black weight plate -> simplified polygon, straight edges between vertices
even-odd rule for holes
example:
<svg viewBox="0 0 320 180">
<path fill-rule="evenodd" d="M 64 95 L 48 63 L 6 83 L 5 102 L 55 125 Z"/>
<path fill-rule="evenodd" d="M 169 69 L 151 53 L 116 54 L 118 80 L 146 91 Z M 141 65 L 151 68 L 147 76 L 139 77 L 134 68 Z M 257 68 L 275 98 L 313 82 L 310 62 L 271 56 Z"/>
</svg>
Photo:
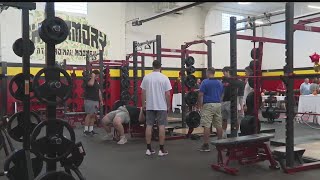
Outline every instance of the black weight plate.
<svg viewBox="0 0 320 180">
<path fill-rule="evenodd" d="M 73 176 L 63 171 L 50 171 L 52 172 L 48 172 L 42 175 L 35 179 L 38 180 L 76 180 Z"/>
<path fill-rule="evenodd" d="M 25 112 L 21 111 L 17 113 L 16 113 L 10 117 L 7 126 L 7 130 L 10 137 L 19 142 L 23 142 L 23 137 L 26 130 L 25 127 L 25 122 L 24 113 Z M 30 135 L 33 130 L 41 121 L 40 117 L 34 112 L 30 112 L 30 119 L 27 119 L 31 122 L 30 127 L 30 128 L 28 131 Z M 13 127 L 14 124 L 16 124 L 17 125 Z"/>
<path fill-rule="evenodd" d="M 38 100 L 49 105 L 55 105 L 60 104 L 67 100 L 71 95 L 72 91 L 72 82 L 71 78 L 67 72 L 63 69 L 56 67 L 48 67 L 40 70 L 35 76 L 33 80 L 33 89 Z M 64 75 L 57 80 L 51 79 L 48 78 L 52 78 L 52 74 L 56 74 L 57 73 Z M 39 81 L 42 74 L 46 75 L 45 76 L 45 80 L 41 85 Z M 52 82 L 53 83 L 60 83 L 60 87 L 51 87 Z M 57 97 L 55 101 L 49 99 L 53 97 Z M 66 83 L 62 80 L 66 78 Z"/>
<path fill-rule="evenodd" d="M 188 56 L 185 60 L 185 63 L 187 67 L 194 65 L 195 61 L 195 60 L 192 56 Z"/>
<path fill-rule="evenodd" d="M 50 119 L 46 121 L 43 121 L 36 126 L 31 135 L 30 139 L 31 147 L 34 153 L 38 156 L 46 161 L 58 161 L 63 158 L 68 156 L 72 151 L 75 145 L 75 134 L 73 129 L 67 122 L 60 119 Z M 39 138 L 37 137 L 39 136 L 42 129 L 46 129 L 46 127 L 54 126 L 57 130 L 56 135 L 50 137 L 46 135 Z M 63 132 L 64 128 L 68 131 L 69 137 L 63 135 L 64 131 Z M 48 156 L 48 154 L 55 154 L 55 157 Z"/>
<path fill-rule="evenodd" d="M 187 112 L 186 119 L 186 124 L 187 124 L 189 128 L 197 128 L 200 124 L 201 117 L 198 111 L 192 111 L 188 113 Z"/>
<path fill-rule="evenodd" d="M 9 85 L 9 91 L 12 96 L 16 99 L 22 101 L 24 96 L 24 78 L 25 80 L 23 73 L 18 73 L 20 74 L 17 74 L 10 80 Z M 30 83 L 29 85 L 30 99 L 34 98 L 33 90 L 32 85 L 33 79 L 34 77 L 31 73 L 30 75 Z"/>
<path fill-rule="evenodd" d="M 240 129 L 242 135 L 250 135 L 255 133 L 255 131 L 257 123 L 254 116 L 246 115 L 248 116 L 246 116 L 241 120 Z M 260 121 L 258 121 L 258 134 L 260 131 L 261 126 Z"/>
<path fill-rule="evenodd" d="M 28 179 L 28 175 L 26 165 L 25 152 L 22 148 L 21 150 L 19 150 L 10 155 L 5 161 L 4 166 L 4 171 L 6 172 L 6 176 L 11 180 L 24 180 Z M 31 157 L 32 167 L 34 175 L 34 177 L 37 177 L 40 173 L 42 169 L 43 165 L 43 161 L 39 158 L 34 155 L 35 154 L 30 153 Z"/>
<path fill-rule="evenodd" d="M 194 66 L 190 66 L 186 68 L 186 71 L 188 75 L 193 74 L 196 70 Z"/>
<path fill-rule="evenodd" d="M 86 154 L 83 147 L 81 142 L 77 142 L 71 153 L 71 156 L 66 157 L 68 158 L 63 158 L 60 162 L 63 167 L 70 167 L 74 166 L 78 167 L 82 164 L 84 157 Z"/>
<path fill-rule="evenodd" d="M 130 81 L 127 79 L 122 79 L 121 82 L 121 86 L 122 88 L 126 88 L 126 89 L 130 87 Z"/>
<path fill-rule="evenodd" d="M 24 39 L 20 38 L 16 40 L 13 45 L 12 48 L 14 52 L 17 56 L 22 57 L 23 55 L 23 40 Z M 28 46 L 29 50 L 27 54 L 27 56 L 31 56 L 34 52 L 35 50 L 35 46 L 33 42 L 29 39 L 27 43 L 28 43 Z"/>
<path fill-rule="evenodd" d="M 121 100 L 125 101 L 129 101 L 131 97 L 130 93 L 128 91 L 125 91 L 121 92 Z"/>
<path fill-rule="evenodd" d="M 196 104 L 198 99 L 198 93 L 194 91 L 192 91 L 188 92 L 185 96 L 185 101 L 187 105 L 192 106 Z"/>
<path fill-rule="evenodd" d="M 252 49 L 250 54 L 252 59 L 259 59 L 260 55 L 260 53 L 259 48 L 254 48 Z"/>
<path fill-rule="evenodd" d="M 195 76 L 193 75 L 188 75 L 185 80 L 185 84 L 188 88 L 192 88 L 196 87 L 197 83 L 196 81 L 197 81 Z"/>
<path fill-rule="evenodd" d="M 66 40 L 69 34 L 69 30 L 70 31 L 65 21 L 60 18 L 56 17 L 52 17 L 54 18 L 47 18 L 42 22 L 40 27 L 38 29 L 39 35 L 42 40 L 47 43 L 55 44 L 59 44 Z"/>
<path fill-rule="evenodd" d="M 256 67 L 256 72 L 259 72 L 260 71 L 259 67 L 260 67 L 259 61 L 257 59 L 256 61 L 252 60 L 249 64 L 249 66 L 252 71 L 253 72 L 254 72 L 254 64 Z M 251 74 L 253 75 L 255 74 Z"/>
</svg>

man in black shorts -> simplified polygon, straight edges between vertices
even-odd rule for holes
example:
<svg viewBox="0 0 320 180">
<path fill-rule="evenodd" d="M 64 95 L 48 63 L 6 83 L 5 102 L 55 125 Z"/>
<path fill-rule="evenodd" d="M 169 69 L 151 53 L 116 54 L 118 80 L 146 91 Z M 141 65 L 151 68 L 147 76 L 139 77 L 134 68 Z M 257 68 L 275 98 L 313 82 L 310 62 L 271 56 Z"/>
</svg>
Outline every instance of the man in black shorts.
<svg viewBox="0 0 320 180">
<path fill-rule="evenodd" d="M 97 70 L 93 70 L 89 81 L 86 82 L 85 91 L 84 102 L 84 106 L 86 114 L 85 120 L 84 135 L 93 135 L 97 134 L 97 133 L 93 131 L 93 126 L 96 119 L 96 114 L 98 110 L 99 105 L 99 101 L 101 106 L 103 105 L 103 101 L 102 94 L 100 88 L 100 86 L 97 80 L 99 76 L 100 72 Z"/>
<path fill-rule="evenodd" d="M 145 121 L 145 114 L 146 112 L 141 108 L 136 107 L 128 105 L 124 105 L 118 107 L 114 110 L 105 115 L 102 120 L 102 124 L 107 133 L 107 135 L 102 139 L 107 140 L 112 140 L 113 138 L 112 131 L 111 133 L 111 128 L 112 126 L 117 130 L 120 135 L 120 139 L 117 144 L 124 144 L 127 142 L 127 138 L 125 136 L 124 131 L 123 124 L 128 124 L 129 122 L 132 124 L 139 124 Z"/>
</svg>

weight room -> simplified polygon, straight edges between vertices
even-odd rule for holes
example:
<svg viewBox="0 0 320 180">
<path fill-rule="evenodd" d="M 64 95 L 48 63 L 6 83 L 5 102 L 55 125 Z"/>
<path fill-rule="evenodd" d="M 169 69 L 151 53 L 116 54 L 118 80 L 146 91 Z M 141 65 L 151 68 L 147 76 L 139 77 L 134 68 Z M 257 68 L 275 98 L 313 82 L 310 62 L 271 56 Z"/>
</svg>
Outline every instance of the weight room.
<svg viewBox="0 0 320 180">
<path fill-rule="evenodd" d="M 0 2 L 0 9 L 0 118 L 0 179 L 30 180 L 85 179 L 95 180 L 112 179 L 116 180 L 131 179 L 232 179 L 237 177 L 249 179 L 319 179 L 320 161 L 320 122 L 319 89 L 320 53 L 316 43 L 320 27 L 320 3 L 312 2 L 297 3 L 289 2 L 142 2 L 75 2 L 71 3 L 59 2 L 38 3 L 24 2 Z M 163 102 L 158 109 L 151 105 L 157 100 Z M 215 92 L 217 100 L 208 100 Z M 216 83 L 213 87 L 209 83 Z"/>
</svg>

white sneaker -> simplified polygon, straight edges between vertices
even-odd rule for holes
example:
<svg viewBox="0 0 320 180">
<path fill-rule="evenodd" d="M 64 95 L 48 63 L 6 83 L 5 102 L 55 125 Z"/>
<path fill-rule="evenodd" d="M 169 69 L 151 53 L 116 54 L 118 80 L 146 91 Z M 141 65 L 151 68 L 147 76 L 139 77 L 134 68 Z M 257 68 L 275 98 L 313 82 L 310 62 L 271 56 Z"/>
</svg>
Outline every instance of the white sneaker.
<svg viewBox="0 0 320 180">
<path fill-rule="evenodd" d="M 127 143 L 127 141 L 126 137 L 124 137 L 120 139 L 117 143 L 117 144 L 122 145 L 126 143 Z"/>
<path fill-rule="evenodd" d="M 146 154 L 146 155 L 150 156 L 151 155 L 156 153 L 154 152 L 156 151 L 152 150 L 147 149 Z"/>
<path fill-rule="evenodd" d="M 113 135 L 109 134 L 105 135 L 102 139 L 102 140 L 109 141 L 113 140 Z"/>
<path fill-rule="evenodd" d="M 159 151 L 158 156 L 164 156 L 168 155 L 168 151 L 164 151 L 164 152 L 160 150 Z"/>
</svg>

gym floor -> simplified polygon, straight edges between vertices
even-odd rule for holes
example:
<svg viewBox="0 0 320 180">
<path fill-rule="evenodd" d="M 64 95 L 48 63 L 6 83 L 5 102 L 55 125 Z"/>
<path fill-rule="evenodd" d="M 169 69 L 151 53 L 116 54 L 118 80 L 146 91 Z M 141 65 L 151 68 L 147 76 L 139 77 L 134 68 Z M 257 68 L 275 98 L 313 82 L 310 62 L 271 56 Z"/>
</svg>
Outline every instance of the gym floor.
<svg viewBox="0 0 320 180">
<path fill-rule="evenodd" d="M 77 136 L 77 141 L 81 141 L 86 151 L 85 159 L 80 168 L 81 171 L 87 180 L 101 180 L 110 179 L 115 180 L 132 179 L 134 180 L 143 179 L 164 180 L 162 179 L 172 180 L 181 179 L 188 180 L 195 179 L 204 180 L 221 179 L 225 180 L 232 179 L 257 179 L 261 180 L 280 179 L 287 180 L 301 179 L 314 180 L 319 179 L 319 170 L 313 170 L 297 173 L 293 175 L 284 174 L 281 170 L 273 170 L 269 169 L 269 165 L 266 161 L 255 165 L 245 166 L 238 166 L 236 162 L 235 164 L 240 170 L 240 174 L 236 177 L 212 170 L 209 165 L 216 161 L 216 150 L 211 146 L 212 151 L 208 153 L 196 151 L 201 144 L 202 140 L 189 140 L 191 139 L 167 141 L 165 148 L 169 151 L 169 155 L 165 157 L 161 157 L 155 156 L 149 157 L 144 154 L 146 149 L 144 139 L 140 138 L 130 139 L 126 145 L 118 145 L 113 141 L 102 141 L 101 138 L 104 134 L 103 129 L 96 129 L 100 134 L 93 137 L 84 137 L 82 134 L 83 129 L 79 127 L 75 129 Z M 301 124 L 295 124 L 295 137 L 314 135 L 319 135 L 319 130 L 312 129 Z M 276 139 L 281 139 L 285 137 L 285 123 L 275 123 L 273 124 L 262 124 L 263 127 L 276 128 Z M 158 143 L 153 141 L 153 147 L 158 151 Z M 2 149 L 1 154 L 1 165 L 2 167 L 4 153 Z M 0 180 L 7 179 L 0 176 Z M 212 140 L 216 138 L 213 136 Z"/>
</svg>

